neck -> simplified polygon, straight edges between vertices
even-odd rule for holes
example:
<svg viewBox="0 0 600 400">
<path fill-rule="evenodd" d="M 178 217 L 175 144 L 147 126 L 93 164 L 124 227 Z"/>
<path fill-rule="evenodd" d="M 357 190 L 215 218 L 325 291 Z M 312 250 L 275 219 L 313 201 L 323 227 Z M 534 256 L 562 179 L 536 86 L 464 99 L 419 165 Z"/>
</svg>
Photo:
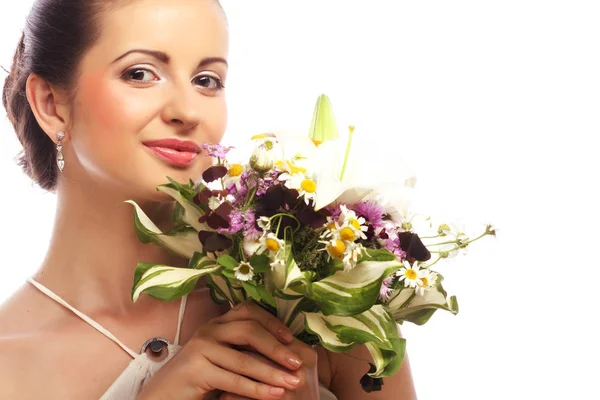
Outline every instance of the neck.
<svg viewBox="0 0 600 400">
<path fill-rule="evenodd" d="M 76 186 L 61 181 L 58 188 L 57 209 L 53 232 L 46 257 L 37 276 L 46 285 L 61 296 L 80 307 L 97 312 L 105 312 L 114 315 L 128 315 L 148 311 L 159 306 L 162 302 L 144 294 L 135 304 L 131 299 L 134 272 L 138 262 L 155 262 L 175 266 L 185 266 L 187 261 L 174 256 L 158 246 L 141 243 L 135 233 L 133 226 L 133 206 L 122 202 L 127 199 L 123 193 L 98 190 L 98 186 L 93 184 L 82 185 L 80 180 Z M 144 201 L 139 203 L 146 213 L 161 229 L 167 226 L 173 209 L 173 203 Z"/>
</svg>

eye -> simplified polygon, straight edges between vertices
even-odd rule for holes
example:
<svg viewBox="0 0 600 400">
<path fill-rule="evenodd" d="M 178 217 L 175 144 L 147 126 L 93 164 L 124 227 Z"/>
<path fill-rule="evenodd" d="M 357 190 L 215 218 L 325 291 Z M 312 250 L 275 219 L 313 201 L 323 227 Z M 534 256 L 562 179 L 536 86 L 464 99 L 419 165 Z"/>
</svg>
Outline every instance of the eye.
<svg viewBox="0 0 600 400">
<path fill-rule="evenodd" d="M 133 68 L 128 70 L 123 73 L 122 78 L 129 81 L 142 82 L 147 82 L 160 80 L 156 73 L 148 69 L 140 68 Z"/>
<path fill-rule="evenodd" d="M 220 90 L 225 89 L 221 79 L 210 75 L 199 75 L 194 77 L 192 81 L 195 85 L 208 89 L 213 90 Z"/>
</svg>

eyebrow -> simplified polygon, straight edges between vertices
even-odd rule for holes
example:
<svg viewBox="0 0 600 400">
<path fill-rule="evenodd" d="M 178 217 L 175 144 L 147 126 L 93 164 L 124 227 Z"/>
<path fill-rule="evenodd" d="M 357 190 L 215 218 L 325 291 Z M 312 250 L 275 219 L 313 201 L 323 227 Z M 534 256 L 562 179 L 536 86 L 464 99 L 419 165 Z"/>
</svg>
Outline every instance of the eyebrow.
<svg viewBox="0 0 600 400">
<path fill-rule="evenodd" d="M 134 49 L 128 51 L 117 58 L 112 62 L 113 64 L 124 58 L 130 54 L 135 53 L 140 53 L 148 55 L 153 57 L 165 64 L 169 64 L 170 58 L 167 53 L 160 51 L 145 49 Z M 197 68 L 201 68 L 207 65 L 215 63 L 221 63 L 228 67 L 228 64 L 226 59 L 219 57 L 208 57 L 201 60 L 197 67 Z"/>
</svg>

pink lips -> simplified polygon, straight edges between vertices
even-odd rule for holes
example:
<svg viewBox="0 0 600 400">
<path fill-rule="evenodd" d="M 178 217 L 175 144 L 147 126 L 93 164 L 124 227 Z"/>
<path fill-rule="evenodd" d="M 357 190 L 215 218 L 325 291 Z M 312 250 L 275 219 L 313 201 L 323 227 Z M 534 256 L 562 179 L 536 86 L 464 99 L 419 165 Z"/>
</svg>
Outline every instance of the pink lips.
<svg viewBox="0 0 600 400">
<path fill-rule="evenodd" d="M 191 165 L 197 156 L 201 151 L 200 147 L 195 143 L 191 141 L 184 141 L 172 138 L 173 139 L 163 139 L 143 142 L 144 145 L 157 156 L 173 165 L 183 167 Z"/>
</svg>

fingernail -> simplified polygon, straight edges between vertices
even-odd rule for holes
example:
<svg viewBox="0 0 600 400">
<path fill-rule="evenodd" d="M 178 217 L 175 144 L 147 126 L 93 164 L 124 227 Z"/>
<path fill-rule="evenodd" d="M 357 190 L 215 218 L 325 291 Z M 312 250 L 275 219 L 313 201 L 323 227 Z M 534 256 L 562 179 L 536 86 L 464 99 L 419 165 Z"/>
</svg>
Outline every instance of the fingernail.
<svg viewBox="0 0 600 400">
<path fill-rule="evenodd" d="M 274 395 L 275 396 L 282 396 L 285 392 L 286 391 L 282 388 L 276 388 L 274 387 L 270 389 L 270 394 Z"/>
<path fill-rule="evenodd" d="M 284 381 L 289 384 L 295 386 L 296 386 L 300 383 L 300 379 L 298 377 L 290 375 L 284 375 Z"/>
<path fill-rule="evenodd" d="M 280 338 L 289 343 L 292 342 L 294 337 L 290 331 L 286 328 L 282 328 L 278 331 Z"/>
<path fill-rule="evenodd" d="M 302 365 L 302 361 L 295 357 L 295 356 L 291 356 L 287 358 L 288 363 L 294 368 L 298 368 Z"/>
</svg>

